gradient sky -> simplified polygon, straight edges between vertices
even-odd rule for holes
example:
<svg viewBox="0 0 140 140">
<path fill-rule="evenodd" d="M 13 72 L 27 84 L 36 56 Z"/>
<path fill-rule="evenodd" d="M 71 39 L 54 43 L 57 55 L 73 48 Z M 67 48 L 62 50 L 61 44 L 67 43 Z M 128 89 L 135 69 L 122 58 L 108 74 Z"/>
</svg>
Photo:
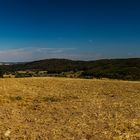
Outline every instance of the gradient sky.
<svg viewBox="0 0 140 140">
<path fill-rule="evenodd" d="M 30 61 L 39 59 L 52 58 L 65 58 L 74 59 L 91 60 L 109 58 L 121 58 L 140 57 L 140 0 L 0 0 L 0 61 Z"/>
</svg>

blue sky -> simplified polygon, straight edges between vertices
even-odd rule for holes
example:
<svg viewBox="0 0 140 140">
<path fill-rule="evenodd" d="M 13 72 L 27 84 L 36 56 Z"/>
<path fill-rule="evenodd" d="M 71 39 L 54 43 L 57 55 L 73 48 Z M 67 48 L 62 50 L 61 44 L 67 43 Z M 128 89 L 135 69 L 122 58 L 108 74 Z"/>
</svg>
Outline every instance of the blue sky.
<svg viewBox="0 0 140 140">
<path fill-rule="evenodd" d="M 140 1 L 138 0 L 1 0 L 0 3 L 0 61 L 29 61 L 41 59 L 52 58 L 66 58 L 71 59 L 92 60 L 108 58 L 121 58 L 140 57 Z"/>
</svg>

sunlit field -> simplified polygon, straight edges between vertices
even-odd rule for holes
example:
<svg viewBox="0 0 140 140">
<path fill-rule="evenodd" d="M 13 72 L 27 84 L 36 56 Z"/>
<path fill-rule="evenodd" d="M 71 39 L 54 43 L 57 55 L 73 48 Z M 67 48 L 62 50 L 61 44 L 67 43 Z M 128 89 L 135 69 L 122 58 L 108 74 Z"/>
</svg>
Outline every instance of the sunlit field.
<svg viewBox="0 0 140 140">
<path fill-rule="evenodd" d="M 132 82 L 112 80 L 92 80 L 80 79 L 58 78 L 30 78 L 16 79 L 0 79 L 0 140 L 46 140 L 140 140 L 140 82 Z"/>
</svg>

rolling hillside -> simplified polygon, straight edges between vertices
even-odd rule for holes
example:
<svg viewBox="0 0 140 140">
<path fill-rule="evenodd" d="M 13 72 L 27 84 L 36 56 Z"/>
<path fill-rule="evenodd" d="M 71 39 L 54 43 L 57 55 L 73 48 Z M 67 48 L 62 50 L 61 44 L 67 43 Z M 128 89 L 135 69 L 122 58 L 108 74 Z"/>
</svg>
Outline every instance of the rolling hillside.
<svg viewBox="0 0 140 140">
<path fill-rule="evenodd" d="M 72 71 L 75 72 L 82 71 L 80 77 L 89 77 L 104 78 L 102 77 L 109 78 L 117 79 L 136 80 L 140 80 L 140 58 L 133 58 L 129 59 L 108 59 L 93 61 L 78 61 L 63 59 L 49 59 L 37 61 L 26 63 L 21 64 L 5 65 L 1 65 L 0 68 L 1 73 L 8 72 L 13 72 L 21 70 L 27 71 L 25 70 L 38 71 L 44 71 L 44 70 L 48 71 L 48 74 L 59 74 L 63 72 L 68 72 Z"/>
</svg>

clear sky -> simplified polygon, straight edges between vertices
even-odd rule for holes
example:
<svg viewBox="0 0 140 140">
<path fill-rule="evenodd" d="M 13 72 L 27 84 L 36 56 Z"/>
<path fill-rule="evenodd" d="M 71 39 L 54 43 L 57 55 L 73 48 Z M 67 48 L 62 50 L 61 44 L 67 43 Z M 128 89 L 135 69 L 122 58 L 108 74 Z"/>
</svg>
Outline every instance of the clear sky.
<svg viewBox="0 0 140 140">
<path fill-rule="evenodd" d="M 30 61 L 39 59 L 52 58 L 65 58 L 74 59 L 91 60 L 107 58 L 121 58 L 140 57 L 140 0 L 0 0 L 0 61 Z"/>
</svg>

